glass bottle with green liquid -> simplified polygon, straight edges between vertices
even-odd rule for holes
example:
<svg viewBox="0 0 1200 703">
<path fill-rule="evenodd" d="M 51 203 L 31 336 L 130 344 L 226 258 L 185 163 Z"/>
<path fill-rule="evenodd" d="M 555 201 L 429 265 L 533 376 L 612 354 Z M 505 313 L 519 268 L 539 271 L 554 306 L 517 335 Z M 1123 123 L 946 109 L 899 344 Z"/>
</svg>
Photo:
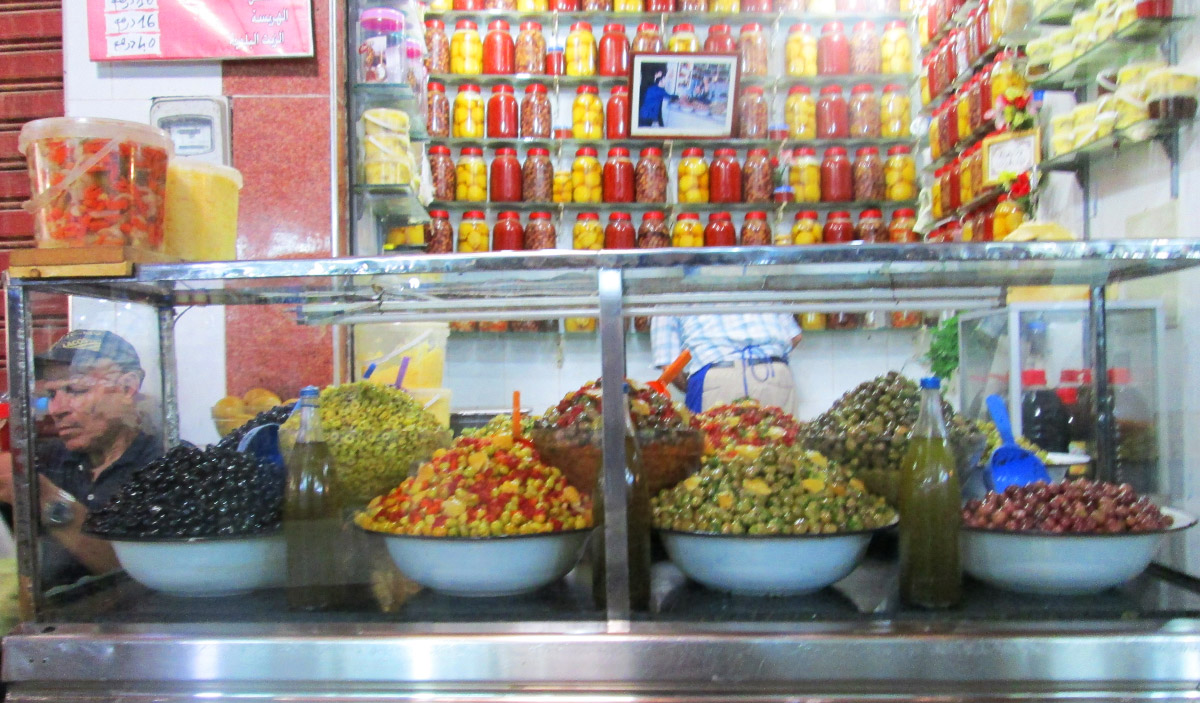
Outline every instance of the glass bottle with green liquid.
<svg viewBox="0 0 1200 703">
<path fill-rule="evenodd" d="M 294 446 L 286 459 L 288 473 L 283 509 L 283 528 L 287 546 L 287 569 L 286 590 L 289 607 L 302 610 L 319 610 L 335 606 L 342 586 L 340 563 L 342 520 L 342 506 L 334 484 L 333 460 L 323 435 L 320 419 L 318 390 L 311 385 L 301 391 L 298 407 L 299 425 Z"/>
<path fill-rule="evenodd" d="M 909 446 L 901 464 L 899 499 L 900 593 L 903 601 L 926 608 L 946 608 L 958 603 L 963 595 L 959 545 L 959 534 L 961 518 L 961 495 L 954 456 L 950 446 L 943 414 L 940 381 L 936 376 L 920 379 L 921 401 L 919 417 L 909 436 Z"/>
</svg>

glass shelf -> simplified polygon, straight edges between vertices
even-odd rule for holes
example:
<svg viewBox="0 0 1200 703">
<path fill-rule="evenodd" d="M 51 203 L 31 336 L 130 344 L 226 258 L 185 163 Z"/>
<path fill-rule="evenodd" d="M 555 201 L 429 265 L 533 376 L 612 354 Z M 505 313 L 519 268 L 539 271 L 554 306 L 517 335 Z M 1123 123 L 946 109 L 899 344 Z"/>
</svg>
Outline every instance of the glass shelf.
<svg viewBox="0 0 1200 703">
<path fill-rule="evenodd" d="M 1118 155 L 1122 147 L 1131 146 L 1174 135 L 1184 125 L 1193 123 L 1189 121 L 1144 120 L 1129 127 L 1114 131 L 1112 135 L 1100 139 L 1072 151 L 1043 160 L 1039 166 L 1042 171 L 1077 172 L 1089 164 Z"/>
<path fill-rule="evenodd" d="M 1150 45 L 1165 38 L 1168 34 L 1183 23 L 1190 21 L 1189 17 L 1139 19 L 1117 31 L 1110 37 L 1098 43 L 1063 67 L 1031 81 L 1031 86 L 1036 89 L 1067 89 L 1092 83 L 1102 70 L 1126 63 L 1144 53 Z"/>
<path fill-rule="evenodd" d="M 985 121 L 978 129 L 964 140 L 959 140 L 955 147 L 942 155 L 923 168 L 923 172 L 931 174 L 949 163 L 969 149 L 979 143 L 996 129 L 992 121 Z"/>
<path fill-rule="evenodd" d="M 870 201 L 803 203 L 699 203 L 695 204 L 679 203 L 539 203 L 519 202 L 509 203 L 442 201 L 432 201 L 427 208 L 431 210 L 445 210 L 451 212 L 462 212 L 475 210 L 487 212 L 513 211 L 522 212 L 549 212 L 563 215 L 584 212 L 641 212 L 654 211 L 663 212 L 668 218 L 683 213 L 709 214 L 719 212 L 743 213 L 756 211 L 776 213 L 783 216 L 800 211 L 810 210 L 825 213 L 835 211 L 849 211 L 855 214 L 864 209 L 880 209 L 886 212 L 903 208 L 916 209 L 917 200 L 902 201 Z"/>
<path fill-rule="evenodd" d="M 533 83 L 542 84 L 557 91 L 572 91 L 582 85 L 594 85 L 604 88 L 628 84 L 628 76 L 561 76 L 532 74 L 486 75 L 471 75 L 436 73 L 430 75 L 430 80 L 449 86 L 458 86 L 470 84 L 486 87 L 503 84 L 519 89 Z M 909 87 L 915 78 L 907 74 L 847 74 L 809 77 L 784 76 L 780 77 L 746 76 L 740 77 L 740 84 L 782 89 L 786 89 L 793 85 L 805 85 L 816 88 L 833 84 L 842 85 L 847 91 L 850 86 L 864 83 L 879 86 L 894 84 Z"/>
<path fill-rule="evenodd" d="M 718 140 L 706 139 L 617 139 L 588 140 L 531 138 L 503 139 L 448 138 L 430 137 L 429 142 L 447 146 L 454 150 L 469 147 L 492 149 L 504 147 L 521 148 L 543 147 L 567 154 L 581 147 L 595 147 L 602 157 L 612 147 L 626 147 L 635 157 L 641 149 L 649 147 L 684 149 L 693 147 L 705 149 L 730 148 L 742 150 L 763 148 L 776 152 L 780 150 L 801 147 L 813 147 L 819 152 L 831 146 L 841 146 L 850 150 L 866 146 L 876 146 L 883 150 L 897 145 L 912 146 L 915 141 L 911 138 L 859 138 L 824 140 L 785 140 L 739 139 Z"/>
<path fill-rule="evenodd" d="M 371 212 L 374 218 L 403 221 L 413 224 L 428 221 L 429 217 L 424 207 L 422 207 L 413 188 L 406 185 L 369 185 L 357 184 L 353 186 L 354 195 L 362 201 L 362 210 Z"/>
<path fill-rule="evenodd" d="M 689 22 L 704 24 L 758 22 L 767 26 L 778 20 L 781 26 L 805 21 L 818 29 L 825 22 L 842 22 L 848 27 L 860 21 L 886 22 L 903 21 L 907 24 L 911 18 L 906 13 L 834 14 L 816 14 L 800 12 L 743 13 L 675 12 L 664 13 L 652 12 L 627 13 L 605 12 L 531 12 L 485 10 L 473 11 L 425 12 L 426 19 L 438 19 L 444 22 L 449 32 L 457 21 L 464 19 L 475 21 L 484 32 L 488 22 L 497 19 L 507 20 L 514 31 L 520 21 L 538 21 L 546 28 L 553 27 L 556 20 L 560 29 L 565 30 L 574 22 L 584 21 L 591 23 L 595 33 L 606 23 L 619 23 L 630 25 L 646 22 L 652 22 L 666 27 L 668 32 L 673 24 Z"/>
</svg>

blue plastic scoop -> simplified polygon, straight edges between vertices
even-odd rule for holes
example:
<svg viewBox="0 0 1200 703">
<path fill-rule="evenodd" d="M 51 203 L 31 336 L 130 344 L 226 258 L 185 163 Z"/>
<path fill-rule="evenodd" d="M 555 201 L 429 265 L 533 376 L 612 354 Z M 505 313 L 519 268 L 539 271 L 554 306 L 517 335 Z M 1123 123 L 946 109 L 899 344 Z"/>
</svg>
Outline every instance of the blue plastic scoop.
<svg viewBox="0 0 1200 703">
<path fill-rule="evenodd" d="M 986 401 L 989 412 L 1002 440 L 1002 445 L 995 450 L 991 457 L 986 478 L 990 484 L 989 489 L 1002 492 L 1011 485 L 1022 486 L 1039 481 L 1050 482 L 1051 478 L 1043 462 L 1033 453 L 1022 448 L 1016 443 L 1006 405 L 1000 396 L 994 394 L 987 397 Z"/>
</svg>

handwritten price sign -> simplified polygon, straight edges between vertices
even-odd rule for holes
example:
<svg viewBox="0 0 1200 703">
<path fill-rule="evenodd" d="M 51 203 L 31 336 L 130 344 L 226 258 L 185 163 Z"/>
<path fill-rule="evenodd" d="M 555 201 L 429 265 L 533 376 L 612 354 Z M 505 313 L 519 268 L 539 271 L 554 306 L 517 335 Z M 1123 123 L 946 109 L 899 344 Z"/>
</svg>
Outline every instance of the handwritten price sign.
<svg viewBox="0 0 1200 703">
<path fill-rule="evenodd" d="M 983 141 L 982 154 L 984 169 L 984 186 L 999 185 L 1004 174 L 1018 175 L 1034 168 L 1040 161 L 1040 129 L 1010 133 L 988 137 Z"/>
<path fill-rule="evenodd" d="M 302 57 L 313 55 L 312 0 L 125 0 L 88 0 L 89 57 L 94 61 L 192 59 L 232 59 Z"/>
</svg>

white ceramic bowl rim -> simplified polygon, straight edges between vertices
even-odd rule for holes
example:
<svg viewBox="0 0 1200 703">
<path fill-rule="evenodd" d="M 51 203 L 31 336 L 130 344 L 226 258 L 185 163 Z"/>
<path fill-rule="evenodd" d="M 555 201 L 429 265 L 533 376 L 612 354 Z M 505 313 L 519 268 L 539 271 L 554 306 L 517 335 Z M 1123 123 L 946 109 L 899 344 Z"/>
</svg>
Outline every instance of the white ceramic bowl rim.
<svg viewBox="0 0 1200 703">
<path fill-rule="evenodd" d="M 590 533 L 596 526 L 586 528 L 567 530 L 561 530 L 539 533 L 508 535 L 486 536 L 482 537 L 472 536 L 463 537 L 453 536 L 410 535 L 367 529 L 356 524 L 357 527 L 367 533 L 389 538 L 400 538 L 417 541 L 451 542 L 462 543 L 482 543 L 537 538 L 542 538 L 581 533 Z"/>
<path fill-rule="evenodd" d="M 877 527 L 851 531 L 840 531 L 832 533 L 782 534 L 732 534 L 705 532 L 685 531 L 663 528 L 654 528 L 659 533 L 693 537 L 718 538 L 744 540 L 771 540 L 831 538 L 870 534 L 892 528 L 898 524 L 899 519 L 898 515 L 886 524 Z"/>
<path fill-rule="evenodd" d="M 963 526 L 962 530 L 974 533 L 1018 536 L 1020 537 L 1059 538 L 1074 537 L 1116 539 L 1148 535 L 1163 534 L 1189 529 L 1197 524 L 1197 518 L 1185 512 L 1171 508 L 1161 507 L 1160 511 L 1165 515 L 1173 519 L 1173 524 L 1168 527 L 1155 530 L 1131 531 L 1112 533 L 1053 532 L 1036 530 L 1020 531 Z"/>
<path fill-rule="evenodd" d="M 282 529 L 278 527 L 258 532 L 232 535 L 218 535 L 183 537 L 149 536 L 114 536 L 84 530 L 84 534 L 111 542 L 148 543 L 165 543 L 180 544 L 210 542 L 246 540 L 258 538 L 274 536 L 282 533 Z"/>
</svg>

